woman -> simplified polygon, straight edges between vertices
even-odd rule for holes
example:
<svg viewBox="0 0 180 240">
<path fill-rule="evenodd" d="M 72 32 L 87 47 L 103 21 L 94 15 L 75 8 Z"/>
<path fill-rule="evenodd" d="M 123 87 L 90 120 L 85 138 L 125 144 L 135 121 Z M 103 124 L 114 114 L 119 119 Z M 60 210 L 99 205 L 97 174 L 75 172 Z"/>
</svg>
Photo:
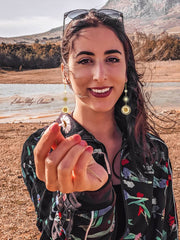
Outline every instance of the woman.
<svg viewBox="0 0 180 240">
<path fill-rule="evenodd" d="M 162 140 L 156 136 L 151 134 L 153 128 L 147 123 L 148 118 L 145 110 L 144 101 L 141 91 L 139 77 L 136 71 L 131 44 L 124 30 L 122 14 L 114 10 L 94 10 L 76 10 L 66 13 L 64 20 L 68 17 L 72 19 L 64 32 L 62 44 L 62 56 L 63 62 L 61 67 L 65 83 L 69 84 L 75 95 L 75 108 L 72 114 L 61 114 L 57 121 L 46 129 L 40 129 L 29 137 L 24 146 L 22 156 L 22 168 L 24 179 L 36 209 L 37 215 L 37 225 L 42 234 L 41 239 L 101 239 L 105 240 L 112 239 L 141 239 L 145 240 L 164 239 L 173 240 L 178 239 L 177 220 L 171 180 L 171 167 L 168 157 L 168 149 Z"/>
</svg>

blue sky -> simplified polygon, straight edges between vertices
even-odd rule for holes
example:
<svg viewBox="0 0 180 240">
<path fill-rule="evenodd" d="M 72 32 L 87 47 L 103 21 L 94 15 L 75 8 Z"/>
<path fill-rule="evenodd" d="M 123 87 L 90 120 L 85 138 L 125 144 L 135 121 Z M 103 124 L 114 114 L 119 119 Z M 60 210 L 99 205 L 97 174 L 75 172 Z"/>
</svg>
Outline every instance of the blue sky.
<svg viewBox="0 0 180 240">
<path fill-rule="evenodd" d="M 93 8 L 101 8 L 108 0 L 0 0 L 0 37 L 10 37 L 26 35 L 45 32 L 55 27 L 61 26 L 63 21 L 63 13 L 70 10 L 80 8 L 84 8 L 88 9 Z"/>
</svg>

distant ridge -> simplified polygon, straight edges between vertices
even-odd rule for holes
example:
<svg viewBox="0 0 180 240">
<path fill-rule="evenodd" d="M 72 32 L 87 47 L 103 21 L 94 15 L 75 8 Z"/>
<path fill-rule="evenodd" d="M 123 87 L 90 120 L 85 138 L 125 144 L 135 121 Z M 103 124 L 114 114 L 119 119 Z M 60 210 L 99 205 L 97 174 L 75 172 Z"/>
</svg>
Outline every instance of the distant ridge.
<svg viewBox="0 0 180 240">
<path fill-rule="evenodd" d="M 108 1 L 103 8 L 111 8 L 116 9 L 123 12 L 125 19 L 125 27 L 130 34 L 136 31 L 143 32 L 147 34 L 151 33 L 155 34 L 159 34 L 165 31 L 171 34 L 180 34 L 180 0 L 108 0 Z"/>
<path fill-rule="evenodd" d="M 123 12 L 124 16 L 127 18 L 135 18 L 139 17 L 144 18 L 148 17 L 152 18 L 157 17 L 168 15 L 172 8 L 177 7 L 180 5 L 180 1 L 178 0 L 108 0 L 108 1 L 104 6 L 103 8 L 114 8 L 118 10 Z"/>
<path fill-rule="evenodd" d="M 124 17 L 125 21 L 125 28 L 127 33 L 131 35 L 137 32 L 142 32 L 146 34 L 160 34 L 166 32 L 170 34 L 174 34 L 180 36 L 180 0 L 108 0 L 106 4 L 102 8 L 111 8 L 116 9 L 123 12 Z M 49 31 L 42 33 L 25 36 L 14 37 L 8 38 L 0 38 L 0 42 L 11 43 L 18 43 L 31 44 L 37 42 L 42 44 L 47 42 L 56 43 L 60 41 L 60 37 L 62 33 L 62 26 L 60 27 L 54 28 Z"/>
<path fill-rule="evenodd" d="M 51 43 L 58 43 L 56 42 L 60 41 L 60 37 L 62 32 L 62 25 L 61 27 L 57 27 L 50 30 L 49 31 L 37 34 L 28 35 L 16 37 L 10 37 L 8 38 L 0 37 L 0 43 L 4 42 L 5 43 L 15 44 L 17 43 L 28 44 L 32 44 L 37 42 L 43 44 L 50 42 Z"/>
</svg>

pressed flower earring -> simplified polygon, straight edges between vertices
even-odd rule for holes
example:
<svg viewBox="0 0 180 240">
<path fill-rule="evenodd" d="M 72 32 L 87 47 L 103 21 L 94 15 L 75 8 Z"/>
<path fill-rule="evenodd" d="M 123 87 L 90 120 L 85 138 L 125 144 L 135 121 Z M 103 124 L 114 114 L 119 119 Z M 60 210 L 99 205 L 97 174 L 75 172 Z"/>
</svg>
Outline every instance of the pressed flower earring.
<svg viewBox="0 0 180 240">
<path fill-rule="evenodd" d="M 61 64 L 61 69 L 63 77 L 64 89 L 64 96 L 62 100 L 63 100 L 64 104 L 63 104 L 64 106 L 62 108 L 62 112 L 64 113 L 68 113 L 70 112 L 68 107 L 67 104 L 68 99 L 67 94 L 67 84 L 70 84 L 70 82 L 68 78 L 68 69 L 66 64 Z"/>
<path fill-rule="evenodd" d="M 124 107 L 123 105 L 121 109 L 122 114 L 127 115 L 129 115 L 131 112 L 131 107 L 127 104 L 129 100 L 128 96 L 127 95 L 128 92 L 127 87 L 127 83 L 126 81 L 124 90 L 125 96 L 123 98 L 124 103 Z"/>
<path fill-rule="evenodd" d="M 68 99 L 67 96 L 67 85 L 68 84 L 64 83 L 64 98 L 63 96 L 64 106 L 62 108 L 62 112 L 66 113 L 70 112 L 69 111 L 67 104 Z"/>
</svg>

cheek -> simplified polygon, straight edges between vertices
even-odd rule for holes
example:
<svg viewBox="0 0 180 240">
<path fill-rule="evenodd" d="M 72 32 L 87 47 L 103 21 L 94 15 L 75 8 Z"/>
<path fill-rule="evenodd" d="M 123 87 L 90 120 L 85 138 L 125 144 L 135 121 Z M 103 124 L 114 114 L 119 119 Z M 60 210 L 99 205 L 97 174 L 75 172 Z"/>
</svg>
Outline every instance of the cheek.
<svg viewBox="0 0 180 240">
<path fill-rule="evenodd" d="M 113 77 L 111 74 L 112 80 L 113 78 L 116 83 L 117 84 L 121 86 L 125 86 L 124 85 L 127 80 L 127 76 L 125 71 L 118 71 L 120 70 L 114 72 Z"/>
<path fill-rule="evenodd" d="M 71 73 L 70 76 L 70 80 L 72 87 L 77 88 L 87 88 L 88 85 L 90 81 L 90 77 L 87 77 L 90 75 L 86 74 L 88 73 L 82 70 L 78 71 L 75 71 L 75 73 Z"/>
<path fill-rule="evenodd" d="M 90 70 L 85 67 L 78 66 L 80 67 L 76 67 L 72 69 L 71 74 L 73 78 L 77 80 L 78 79 L 84 79 L 89 77 L 91 73 Z"/>
<path fill-rule="evenodd" d="M 87 85 L 85 81 L 83 81 L 83 78 L 76 78 L 71 79 L 71 85 L 73 92 L 79 94 L 83 94 L 81 95 L 87 94 Z"/>
</svg>

